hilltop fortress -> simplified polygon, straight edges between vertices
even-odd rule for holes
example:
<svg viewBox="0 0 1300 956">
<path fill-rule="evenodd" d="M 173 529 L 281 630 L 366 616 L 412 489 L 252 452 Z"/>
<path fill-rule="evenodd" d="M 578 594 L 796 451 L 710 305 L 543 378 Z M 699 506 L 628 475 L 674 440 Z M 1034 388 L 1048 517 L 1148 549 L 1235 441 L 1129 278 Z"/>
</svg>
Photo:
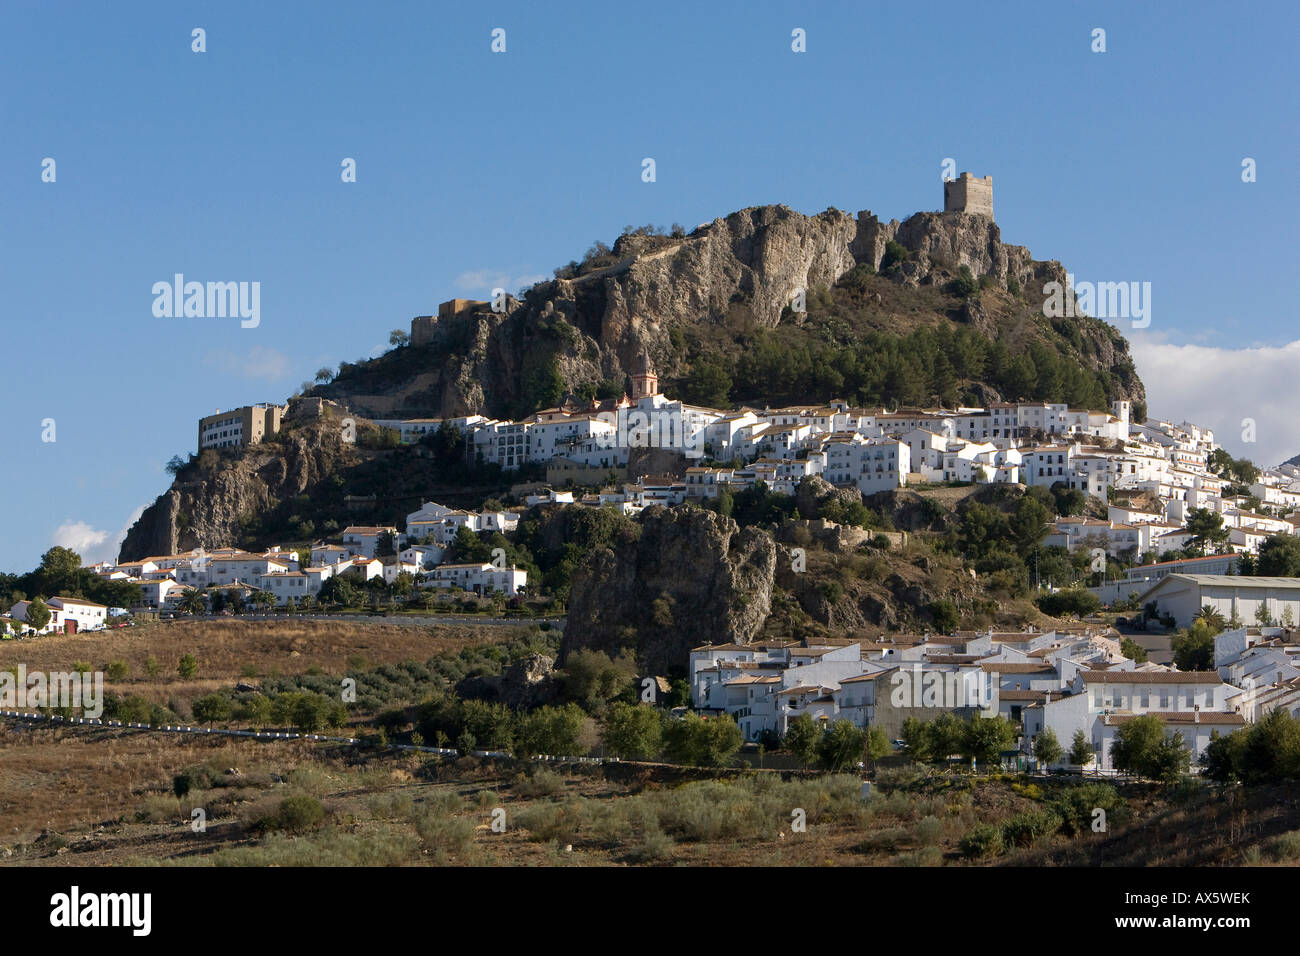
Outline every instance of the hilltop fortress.
<svg viewBox="0 0 1300 956">
<path fill-rule="evenodd" d="M 991 176 L 977 177 L 968 172 L 963 172 L 958 179 L 944 182 L 944 213 L 957 212 L 985 216 L 993 220 L 993 181 Z"/>
</svg>

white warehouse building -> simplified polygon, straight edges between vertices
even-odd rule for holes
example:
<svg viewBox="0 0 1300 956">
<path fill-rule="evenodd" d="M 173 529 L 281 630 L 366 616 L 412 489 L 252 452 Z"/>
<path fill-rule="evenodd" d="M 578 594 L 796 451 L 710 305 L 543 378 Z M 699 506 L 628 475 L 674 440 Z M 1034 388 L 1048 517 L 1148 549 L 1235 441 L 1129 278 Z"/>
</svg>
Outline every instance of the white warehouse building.
<svg viewBox="0 0 1300 956">
<path fill-rule="evenodd" d="M 1263 606 L 1273 622 L 1280 622 L 1288 610 L 1293 622 L 1300 622 L 1300 578 L 1193 574 L 1169 574 L 1140 596 L 1140 604 L 1157 601 L 1159 612 L 1172 615 L 1178 627 L 1188 627 L 1203 606 L 1209 606 L 1218 611 L 1225 620 L 1231 620 L 1234 614 L 1240 622 L 1254 625 L 1258 611 Z"/>
</svg>

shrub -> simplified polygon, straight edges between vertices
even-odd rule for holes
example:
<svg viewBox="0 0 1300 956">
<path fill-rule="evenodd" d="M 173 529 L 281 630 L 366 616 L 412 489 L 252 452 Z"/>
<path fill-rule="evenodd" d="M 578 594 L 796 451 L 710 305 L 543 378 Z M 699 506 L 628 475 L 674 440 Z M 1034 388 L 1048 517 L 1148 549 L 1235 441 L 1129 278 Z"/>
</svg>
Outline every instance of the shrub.
<svg viewBox="0 0 1300 956">
<path fill-rule="evenodd" d="M 638 842 L 633 845 L 628 853 L 628 861 L 635 863 L 659 862 L 670 858 L 675 844 L 672 838 L 663 832 L 655 823 L 644 830 Z"/>
<path fill-rule="evenodd" d="M 899 866 L 920 867 L 935 867 L 943 865 L 943 854 L 939 848 L 932 846 L 925 846 L 911 852 L 901 854 L 895 858 L 894 862 Z"/>
<path fill-rule="evenodd" d="M 198 664 L 196 658 L 191 654 L 186 653 L 180 660 L 178 664 L 178 672 L 181 677 L 186 680 L 192 680 L 197 676 Z"/>
<path fill-rule="evenodd" d="M 911 834 L 905 828 L 897 827 L 892 827 L 872 833 L 856 847 L 861 852 L 892 852 L 911 841 Z"/>
<path fill-rule="evenodd" d="M 518 825 L 529 832 L 533 840 L 540 842 L 555 842 L 563 844 L 575 842 L 580 828 L 586 821 L 586 814 L 583 801 L 579 798 L 561 804 L 555 803 L 532 805 L 516 816 Z"/>
<path fill-rule="evenodd" d="M 897 269 L 897 266 L 907 259 L 908 251 L 904 246 L 895 240 L 888 240 L 880 264 L 880 273 L 885 274 L 890 274 Z"/>
<path fill-rule="evenodd" d="M 527 776 L 522 776 L 516 781 L 515 788 L 517 794 L 526 798 L 551 797 L 565 792 L 565 781 L 561 775 L 545 767 L 540 766 L 535 768 L 532 774 Z"/>
<path fill-rule="evenodd" d="M 471 849 L 474 826 L 472 820 L 450 816 L 439 811 L 435 808 L 427 806 L 414 815 L 412 822 L 426 853 L 432 857 L 435 864 L 445 864 L 451 854 L 464 855 Z"/>
<path fill-rule="evenodd" d="M 942 838 L 944 831 L 944 823 L 935 816 L 925 816 L 916 825 L 916 840 L 923 846 L 936 846 Z"/>
<path fill-rule="evenodd" d="M 118 659 L 110 662 L 107 667 L 107 679 L 114 681 L 118 681 L 125 680 L 129 674 L 129 665 L 123 660 Z"/>
<path fill-rule="evenodd" d="M 275 813 L 262 819 L 255 824 L 255 829 L 265 832 L 280 831 L 297 834 L 309 832 L 320 827 L 324 819 L 324 807 L 315 797 L 304 795 L 284 797 Z"/>
<path fill-rule="evenodd" d="M 944 291 L 962 298 L 968 298 L 976 293 L 980 287 L 968 265 L 961 265 L 958 276 L 949 282 Z"/>
<path fill-rule="evenodd" d="M 1062 826 L 1062 816 L 1050 808 L 1043 808 L 1021 813 L 1004 822 L 1003 827 L 1004 843 L 1028 848 L 1041 839 L 1055 834 Z"/>
<path fill-rule="evenodd" d="M 977 859 L 1000 855 L 1003 850 L 1003 833 L 999 827 L 987 823 L 976 825 L 960 842 L 959 847 L 962 853 L 969 858 Z"/>
<path fill-rule="evenodd" d="M 1064 831 L 1070 835 L 1090 832 L 1096 808 L 1105 811 L 1108 825 L 1122 821 L 1127 815 L 1127 803 L 1112 785 L 1090 782 L 1066 787 L 1051 798 L 1048 805 L 1061 816 Z"/>
<path fill-rule="evenodd" d="M 1275 837 L 1269 844 L 1267 848 L 1268 855 L 1275 861 L 1285 863 L 1294 863 L 1300 861 L 1300 830 L 1294 830 Z"/>
<path fill-rule="evenodd" d="M 1070 613 L 1083 617 L 1096 611 L 1100 606 L 1100 600 L 1090 592 L 1079 588 L 1069 588 L 1050 594 L 1041 595 L 1035 601 L 1042 612 L 1051 616 L 1059 616 Z"/>
</svg>

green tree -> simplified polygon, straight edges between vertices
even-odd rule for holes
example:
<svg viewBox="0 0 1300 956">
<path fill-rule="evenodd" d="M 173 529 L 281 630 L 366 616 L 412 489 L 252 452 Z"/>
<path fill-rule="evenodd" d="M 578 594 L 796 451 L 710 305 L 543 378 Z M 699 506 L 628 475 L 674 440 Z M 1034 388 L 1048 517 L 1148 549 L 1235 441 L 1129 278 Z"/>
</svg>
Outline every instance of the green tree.
<svg viewBox="0 0 1300 956">
<path fill-rule="evenodd" d="M 1020 553 L 1028 553 L 1038 546 L 1048 532 L 1048 522 L 1051 517 L 1046 507 L 1034 497 L 1026 496 L 1020 499 L 1009 522 L 1011 534 Z"/>
<path fill-rule="evenodd" d="M 1207 546 L 1222 543 L 1228 539 L 1229 533 L 1223 526 L 1223 516 L 1206 508 L 1197 508 L 1189 511 L 1186 520 L 1186 530 L 1191 536 L 1188 547 L 1198 554 L 1204 554 Z"/>
<path fill-rule="evenodd" d="M 187 652 L 180 660 L 178 664 L 178 672 L 181 677 L 186 680 L 191 680 L 196 677 L 198 668 L 198 663 L 195 657 Z"/>
<path fill-rule="evenodd" d="M 1035 601 L 1042 612 L 1052 616 L 1071 614 L 1084 617 L 1100 609 L 1100 600 L 1090 592 L 1081 588 L 1066 588 L 1056 592 L 1040 595 Z"/>
<path fill-rule="evenodd" d="M 813 718 L 808 713 L 801 713 L 789 721 L 783 743 L 784 749 L 791 753 L 805 769 L 816 757 L 821 732 Z"/>
<path fill-rule="evenodd" d="M 898 266 L 908 258 L 908 250 L 900 243 L 894 240 L 888 240 L 880 264 L 879 270 L 883 274 L 891 274 L 896 271 Z"/>
<path fill-rule="evenodd" d="M 1060 760 L 1064 754 L 1064 750 L 1058 740 L 1054 731 L 1050 728 L 1045 728 L 1034 739 L 1034 754 L 1042 767 L 1046 768 Z"/>
<path fill-rule="evenodd" d="M 817 755 L 820 766 L 824 769 L 834 772 L 850 769 L 864 759 L 867 735 L 865 731 L 857 727 L 850 720 L 840 719 L 835 721 L 821 736 L 817 743 Z"/>
<path fill-rule="evenodd" d="M 657 709 L 645 704 L 632 704 L 616 701 L 610 705 L 602 721 L 601 742 L 610 755 L 633 760 L 652 760 L 658 756 L 661 748 L 662 730 L 661 714 Z"/>
<path fill-rule="evenodd" d="M 1271 535 L 1260 545 L 1256 562 L 1255 573 L 1262 576 L 1300 577 L 1300 537 L 1288 534 Z"/>
<path fill-rule="evenodd" d="M 1196 621 L 1202 621 L 1212 636 L 1220 633 L 1226 628 L 1226 622 L 1221 612 L 1209 605 L 1205 605 L 1200 608 L 1195 617 Z"/>
<path fill-rule="evenodd" d="M 191 615 L 201 615 L 207 610 L 206 599 L 204 592 L 196 588 L 192 588 L 186 592 L 181 602 L 181 606 L 182 610 Z"/>
<path fill-rule="evenodd" d="M 961 753 L 974 759 L 980 764 L 994 764 L 1002 752 L 1011 748 L 1015 740 L 1016 727 L 1002 716 L 984 717 L 977 715 L 971 717 L 966 726 Z"/>
<path fill-rule="evenodd" d="M 1180 671 L 1205 671 L 1212 670 L 1214 665 L 1214 636 L 1217 632 L 1202 618 L 1197 618 L 1187 630 L 1178 633 L 1171 640 L 1174 662 Z"/>
<path fill-rule="evenodd" d="M 80 592 L 81 566 L 81 556 L 70 548 L 55 546 L 46 551 L 42 557 L 37 571 L 47 593 L 56 596 L 70 592 Z"/>
<path fill-rule="evenodd" d="M 1122 637 L 1120 644 L 1121 654 L 1125 657 L 1130 659 L 1136 663 L 1145 663 L 1148 659 L 1148 655 L 1145 649 L 1130 637 Z"/>
<path fill-rule="evenodd" d="M 726 408 L 730 406 L 730 392 L 732 380 L 725 368 L 715 362 L 703 361 L 695 364 L 682 386 L 682 398 L 688 402 L 715 408 Z"/>
<path fill-rule="evenodd" d="M 25 613 L 26 623 L 39 631 L 46 627 L 51 619 L 52 614 L 42 597 L 38 596 L 30 601 Z"/>
<path fill-rule="evenodd" d="M 917 717 L 909 717 L 904 720 L 900 730 L 900 737 L 906 754 L 913 760 L 919 763 L 928 763 L 934 759 L 931 736 L 927 725 Z"/>
<path fill-rule="evenodd" d="M 1069 763 L 1082 768 L 1091 762 L 1095 754 L 1095 750 L 1083 730 L 1076 730 L 1073 735 L 1071 748 L 1068 755 Z"/>
<path fill-rule="evenodd" d="M 866 729 L 866 752 L 867 760 L 873 763 L 878 761 L 891 753 L 893 749 L 892 744 L 883 727 L 873 726 Z"/>
<path fill-rule="evenodd" d="M 602 710 L 607 703 L 626 691 L 632 684 L 635 675 L 633 662 L 621 655 L 617 661 L 613 660 L 603 651 L 586 649 L 571 651 L 565 660 L 562 686 L 568 699 L 577 702 L 591 712 Z"/>
<path fill-rule="evenodd" d="M 1116 769 L 1163 782 L 1173 782 L 1186 773 L 1189 765 L 1188 748 L 1182 735 L 1173 731 L 1166 734 L 1164 726 L 1157 716 L 1146 714 L 1131 719 L 1118 729 L 1111 750 L 1111 758 Z"/>
<path fill-rule="evenodd" d="M 231 715 L 232 709 L 230 701 L 223 696 L 214 693 L 198 698 L 192 705 L 193 718 L 201 723 L 208 724 L 228 719 Z"/>
<path fill-rule="evenodd" d="M 671 761 L 693 765 L 717 767 L 728 764 L 743 742 L 743 737 L 739 727 L 734 720 L 724 714 L 706 719 L 689 712 L 683 719 L 667 719 L 663 729 L 663 747 L 665 755 Z"/>
<path fill-rule="evenodd" d="M 585 756 L 581 751 L 580 737 L 587 718 L 583 710 L 573 702 L 558 706 L 543 706 L 520 716 L 515 734 L 515 755 L 523 758 L 538 755 Z"/>
<path fill-rule="evenodd" d="M 967 739 L 967 725 L 952 712 L 940 713 L 936 719 L 927 725 L 929 734 L 932 757 L 935 761 L 943 761 L 954 755 L 966 753 Z"/>
<path fill-rule="evenodd" d="M 239 717 L 255 729 L 260 729 L 270 724 L 272 713 L 271 701 L 264 695 L 260 693 L 254 693 L 239 706 Z"/>
</svg>

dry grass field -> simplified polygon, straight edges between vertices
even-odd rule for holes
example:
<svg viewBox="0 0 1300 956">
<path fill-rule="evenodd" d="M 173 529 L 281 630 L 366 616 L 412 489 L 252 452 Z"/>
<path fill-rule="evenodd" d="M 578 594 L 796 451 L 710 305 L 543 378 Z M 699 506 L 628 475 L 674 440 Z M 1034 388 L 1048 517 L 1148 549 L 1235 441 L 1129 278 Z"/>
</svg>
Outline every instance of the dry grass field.
<svg viewBox="0 0 1300 956">
<path fill-rule="evenodd" d="M 423 660 L 442 651 L 458 651 L 464 646 L 499 642 L 514 633 L 516 629 L 471 623 L 452 623 L 421 627 L 353 621 L 326 622 L 302 621 L 232 621 L 162 623 L 73 635 L 53 635 L 31 640 L 0 642 L 0 670 L 23 662 L 29 670 L 69 670 L 75 662 L 86 661 L 95 669 L 106 669 L 110 660 L 126 661 L 132 680 L 145 679 L 147 658 L 154 657 L 161 666 L 158 683 L 180 682 L 175 668 L 182 655 L 193 654 L 198 660 L 200 679 L 229 682 L 254 671 L 258 674 L 298 674 L 316 668 L 327 673 L 341 673 L 360 660 L 367 666 L 411 660 Z"/>
<path fill-rule="evenodd" d="M 1292 788 L 1228 789 L 1092 784 L 1002 776 L 972 778 L 931 772 L 899 762 L 877 772 L 872 798 L 863 801 L 858 776 L 700 769 L 636 763 L 561 766 L 428 755 L 300 740 L 257 741 L 241 738 L 0 720 L 0 865 L 638 865 L 959 866 L 1015 864 L 1044 866 L 1293 864 L 1300 861 L 1300 796 Z M 509 639 L 516 629 L 457 624 L 423 629 L 374 623 L 176 623 L 109 633 L 0 644 L 0 665 L 52 670 L 126 660 L 130 676 L 110 687 L 118 692 L 188 700 L 212 687 L 227 687 L 251 674 L 288 676 L 399 662 Z M 1108 830 L 1092 833 L 1086 819 L 1096 800 L 1115 800 Z M 199 658 L 199 676 L 187 682 L 175 673 L 175 661 L 187 652 Z M 169 670 L 147 678 L 143 667 L 151 655 Z M 971 839 L 982 832 L 997 844 L 973 853 Z M 203 809 L 207 825 L 198 833 L 190 825 L 194 808 Z"/>
<path fill-rule="evenodd" d="M 1128 811 L 1107 833 L 1049 834 L 974 860 L 964 850 L 963 838 L 981 825 L 1011 826 L 1050 805 L 1053 784 L 1040 793 L 1011 777 L 961 779 L 902 768 L 881 782 L 871 800 L 862 801 L 856 776 L 696 770 L 655 765 L 558 766 L 358 750 L 302 741 L 266 742 L 5 723 L 0 735 L 0 862 L 9 865 L 523 865 L 926 866 L 1017 865 L 1274 865 L 1300 861 L 1300 808 L 1293 794 L 1274 791 L 1195 792 L 1177 801 L 1157 787 L 1122 787 Z M 196 806 L 207 815 L 202 833 L 190 826 Z M 179 773 L 191 781 L 190 791 L 178 797 L 174 783 Z M 794 826 L 801 810 L 807 828 Z"/>
</svg>

